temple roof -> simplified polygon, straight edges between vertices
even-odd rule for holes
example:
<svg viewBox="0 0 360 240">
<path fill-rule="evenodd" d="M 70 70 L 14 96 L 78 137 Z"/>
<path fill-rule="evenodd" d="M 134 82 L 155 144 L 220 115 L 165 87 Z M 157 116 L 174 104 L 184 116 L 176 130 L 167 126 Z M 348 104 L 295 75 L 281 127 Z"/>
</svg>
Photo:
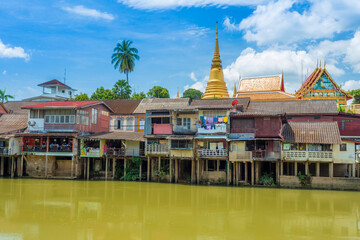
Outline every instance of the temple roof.
<svg viewBox="0 0 360 240">
<path fill-rule="evenodd" d="M 294 95 L 280 91 L 270 91 L 268 92 L 253 92 L 245 93 L 247 92 L 239 93 L 238 92 L 237 98 L 241 98 L 246 97 L 250 98 L 251 101 L 285 101 L 298 100 Z"/>
<path fill-rule="evenodd" d="M 352 98 L 349 94 L 349 93 L 341 89 L 341 87 L 337 85 L 335 81 L 333 80 L 331 76 L 325 68 L 321 68 L 316 67 L 316 69 L 307 77 L 305 81 L 302 85 L 301 87 L 297 92 L 296 90 L 295 96 L 300 97 L 312 90 L 313 87 L 323 75 L 325 75 L 333 85 L 336 90 L 345 95 L 347 100 L 353 99 Z"/>
<path fill-rule="evenodd" d="M 244 78 L 240 80 L 240 82 L 239 87 L 237 92 L 239 93 L 254 92 L 259 92 L 276 91 L 280 91 L 284 92 L 285 90 L 283 80 L 283 76 L 281 75 L 277 75 L 273 76 L 264 76 L 260 77 Z"/>
</svg>

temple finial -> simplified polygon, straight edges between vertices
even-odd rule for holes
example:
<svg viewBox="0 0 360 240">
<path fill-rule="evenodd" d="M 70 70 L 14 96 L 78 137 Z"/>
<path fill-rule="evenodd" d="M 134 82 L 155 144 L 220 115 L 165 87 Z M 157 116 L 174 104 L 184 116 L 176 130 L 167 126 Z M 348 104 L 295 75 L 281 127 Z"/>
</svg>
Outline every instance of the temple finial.
<svg viewBox="0 0 360 240">
<path fill-rule="evenodd" d="M 213 62 L 212 67 L 221 67 L 220 53 L 219 51 L 218 34 L 218 22 L 216 22 L 216 38 L 215 45 L 214 56 L 212 62 Z"/>
<path fill-rule="evenodd" d="M 324 70 L 326 65 L 326 60 L 324 58 Z"/>
<path fill-rule="evenodd" d="M 237 94 L 236 83 L 235 81 L 234 86 L 233 98 L 236 98 Z"/>
<path fill-rule="evenodd" d="M 320 60 L 320 66 L 319 66 L 321 70 L 321 58 Z"/>
<path fill-rule="evenodd" d="M 175 98 L 179 99 L 180 98 L 179 95 L 179 88 L 177 88 L 177 97 Z"/>
</svg>

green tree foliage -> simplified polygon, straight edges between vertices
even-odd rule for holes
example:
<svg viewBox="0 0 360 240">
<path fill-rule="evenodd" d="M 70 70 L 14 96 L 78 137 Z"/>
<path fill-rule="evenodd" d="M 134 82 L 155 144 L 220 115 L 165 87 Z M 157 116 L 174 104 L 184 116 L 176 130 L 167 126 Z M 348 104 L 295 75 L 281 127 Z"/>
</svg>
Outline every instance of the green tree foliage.
<svg viewBox="0 0 360 240">
<path fill-rule="evenodd" d="M 357 89 L 350 91 L 350 95 L 353 96 L 353 100 L 352 104 L 360 104 L 360 89 Z"/>
<path fill-rule="evenodd" d="M 112 88 L 113 99 L 129 99 L 131 95 L 132 89 L 131 91 L 131 87 L 127 81 L 123 80 L 118 80 L 114 85 L 113 90 Z"/>
<path fill-rule="evenodd" d="M 154 86 L 153 88 L 149 89 L 148 94 L 147 92 L 148 97 L 165 98 L 170 98 L 169 93 L 167 89 L 159 86 Z"/>
<path fill-rule="evenodd" d="M 101 87 L 96 89 L 96 91 L 92 94 L 90 99 L 93 100 L 109 100 L 114 99 L 112 91 L 101 86 Z"/>
<path fill-rule="evenodd" d="M 133 92 L 132 97 L 131 95 L 131 99 L 145 99 L 146 98 L 146 94 L 143 92 L 138 92 L 140 93 Z"/>
<path fill-rule="evenodd" d="M 188 89 L 183 92 L 183 98 L 190 98 L 191 100 L 196 99 L 201 99 L 203 95 L 203 93 L 201 91 L 191 88 Z"/>
<path fill-rule="evenodd" d="M 11 95 L 6 94 L 6 89 L 2 90 L 0 90 L 0 99 L 3 104 L 6 100 L 7 102 L 9 98 L 11 99 L 15 98 Z"/>
<path fill-rule="evenodd" d="M 77 101 L 85 101 L 90 100 L 90 99 L 86 93 L 81 93 L 77 95 L 76 95 L 74 99 L 72 100 Z"/>
<path fill-rule="evenodd" d="M 128 73 L 133 71 L 134 69 L 135 64 L 135 60 L 139 60 L 139 56 L 137 55 L 138 51 L 136 48 L 132 47 L 131 46 L 133 42 L 129 40 L 124 40 L 120 43 L 117 43 L 116 47 L 114 48 L 113 53 L 111 59 L 111 63 L 114 64 L 114 68 L 119 70 L 121 72 L 126 74 L 126 79 L 128 83 Z"/>
</svg>

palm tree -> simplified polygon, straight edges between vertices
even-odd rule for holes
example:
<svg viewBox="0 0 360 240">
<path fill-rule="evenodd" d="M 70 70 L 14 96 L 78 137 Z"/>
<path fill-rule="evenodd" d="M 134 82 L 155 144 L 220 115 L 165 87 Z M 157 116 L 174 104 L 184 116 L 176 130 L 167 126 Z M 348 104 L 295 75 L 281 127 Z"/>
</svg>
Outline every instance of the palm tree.
<svg viewBox="0 0 360 240">
<path fill-rule="evenodd" d="M 14 97 L 11 95 L 6 95 L 6 89 L 2 90 L 0 90 L 0 98 L 2 103 L 5 103 L 3 102 L 8 101 L 9 98 L 13 99 Z"/>
<path fill-rule="evenodd" d="M 114 54 L 113 52 L 111 59 L 112 57 L 111 63 L 114 64 L 114 68 L 116 69 L 118 68 L 120 72 L 125 73 L 127 82 L 128 82 L 128 73 L 133 71 L 135 64 L 135 60 L 139 60 L 139 56 L 137 55 L 138 51 L 136 48 L 131 47 L 132 41 L 128 40 L 124 40 L 120 43 L 117 43 L 116 47 L 114 49 Z"/>
</svg>

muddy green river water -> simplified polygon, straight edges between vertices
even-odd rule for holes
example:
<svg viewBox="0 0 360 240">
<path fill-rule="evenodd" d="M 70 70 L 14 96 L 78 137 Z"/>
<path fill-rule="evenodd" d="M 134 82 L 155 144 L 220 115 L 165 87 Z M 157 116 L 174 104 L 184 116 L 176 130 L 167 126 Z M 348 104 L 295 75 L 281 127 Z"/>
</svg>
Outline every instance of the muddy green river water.
<svg viewBox="0 0 360 240">
<path fill-rule="evenodd" d="M 170 184 L 127 182 L 98 182 L 20 179 L 0 179 L 0 239 L 10 240 L 25 239 L 139 239 L 299 239 L 360 239 L 360 193 L 355 192 L 253 188 L 178 185 Z"/>
</svg>

